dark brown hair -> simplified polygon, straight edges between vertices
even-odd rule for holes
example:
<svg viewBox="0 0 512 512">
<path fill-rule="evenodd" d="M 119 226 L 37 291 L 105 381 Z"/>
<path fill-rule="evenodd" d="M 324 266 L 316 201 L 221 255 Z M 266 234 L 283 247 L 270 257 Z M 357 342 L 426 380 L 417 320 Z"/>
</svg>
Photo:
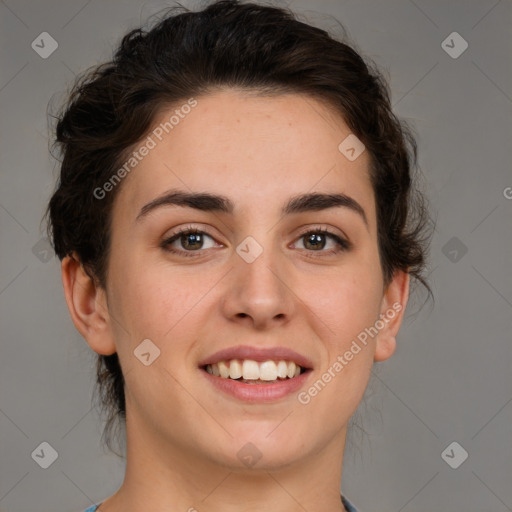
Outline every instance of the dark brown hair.
<svg viewBox="0 0 512 512">
<path fill-rule="evenodd" d="M 352 132 L 363 142 L 371 157 L 371 180 L 376 200 L 379 251 L 385 284 L 389 283 L 396 269 L 407 271 L 430 292 L 427 281 L 422 276 L 429 239 L 427 229 L 429 220 L 424 197 L 413 185 L 412 174 L 416 167 L 417 151 L 415 139 L 409 127 L 392 113 L 388 84 L 374 63 L 361 57 L 349 44 L 336 39 L 323 30 L 300 21 L 296 15 L 285 9 L 230 0 L 220 0 L 209 4 L 200 12 L 191 12 L 181 6 L 170 9 L 151 29 L 135 29 L 125 35 L 112 60 L 88 70 L 77 79 L 61 112 L 57 117 L 55 146 L 62 155 L 59 181 L 47 209 L 49 236 L 59 259 L 75 253 L 91 277 L 105 289 L 109 255 L 110 226 L 112 206 L 121 184 L 99 199 L 93 192 L 109 180 L 123 164 L 138 141 L 148 133 L 156 116 L 162 108 L 227 87 L 257 91 L 263 94 L 303 93 L 323 102 L 342 116 Z M 97 381 L 103 406 L 109 413 L 106 430 L 110 430 L 117 417 L 125 419 L 124 381 L 117 354 L 97 357 Z"/>
</svg>

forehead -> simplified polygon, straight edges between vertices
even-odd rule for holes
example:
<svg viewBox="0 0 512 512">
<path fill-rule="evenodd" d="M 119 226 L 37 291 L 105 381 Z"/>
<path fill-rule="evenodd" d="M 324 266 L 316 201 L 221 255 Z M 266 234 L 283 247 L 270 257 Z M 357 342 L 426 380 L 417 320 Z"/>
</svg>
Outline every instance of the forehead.
<svg viewBox="0 0 512 512">
<path fill-rule="evenodd" d="M 306 95 L 292 94 L 273 96 L 260 96 L 240 90 L 224 90 L 178 104 L 160 111 L 148 135 L 134 148 L 135 152 L 143 146 L 151 147 L 128 175 L 116 202 L 124 214 L 135 217 L 139 211 L 127 212 L 126 207 L 139 209 L 146 203 L 169 189 L 179 188 L 190 191 L 206 191 L 230 196 L 235 204 L 235 210 L 247 208 L 252 204 L 281 207 L 284 198 L 306 192 L 347 193 L 363 204 L 371 220 L 374 211 L 373 196 L 369 178 L 369 156 L 365 150 L 352 162 L 340 151 L 339 146 L 351 133 L 343 118 L 326 105 Z"/>
</svg>

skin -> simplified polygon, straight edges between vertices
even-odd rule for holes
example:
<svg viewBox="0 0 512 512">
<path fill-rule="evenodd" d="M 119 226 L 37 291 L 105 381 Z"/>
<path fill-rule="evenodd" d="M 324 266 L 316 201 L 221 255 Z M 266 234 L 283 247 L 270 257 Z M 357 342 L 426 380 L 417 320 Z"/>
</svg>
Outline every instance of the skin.
<svg viewBox="0 0 512 512">
<path fill-rule="evenodd" d="M 125 378 L 127 417 L 127 467 L 123 486 L 99 508 L 106 512 L 196 510 L 251 511 L 343 510 L 339 493 L 347 424 L 363 396 L 374 361 L 384 361 L 393 354 L 409 291 L 409 274 L 399 271 L 385 288 L 378 255 L 375 200 L 368 173 L 370 160 L 367 150 L 351 163 L 337 148 L 351 131 L 340 116 L 315 99 L 297 94 L 263 97 L 230 88 L 196 98 L 199 104 L 125 177 L 113 207 L 111 251 L 108 268 L 107 291 L 95 285 L 75 260 L 67 256 L 61 264 L 66 299 L 74 324 L 94 351 L 100 354 L 118 353 Z M 403 306 L 350 362 L 306 405 L 299 403 L 296 393 L 270 404 L 248 404 L 225 395 L 202 378 L 199 361 L 219 350 L 241 344 L 263 347 L 286 346 L 310 358 L 314 367 L 304 391 L 349 349 L 356 336 L 390 310 L 395 302 Z M 206 212 L 182 206 L 163 206 L 136 222 L 141 207 L 170 189 L 227 195 L 235 205 L 234 213 Z M 345 193 L 362 205 L 369 223 L 346 206 L 281 216 L 280 207 L 292 197 L 306 192 Z M 204 248 L 187 257 L 165 251 L 160 244 L 181 228 L 190 225 L 206 232 Z M 327 236 L 325 248 L 310 248 L 304 228 L 324 228 L 351 241 L 351 249 L 328 254 L 337 244 Z M 249 264 L 236 253 L 236 246 L 250 235 L 263 247 L 263 254 Z M 132 353 L 143 339 L 150 339 L 160 350 L 160 357 L 146 367 Z M 256 466 L 248 468 L 236 455 L 247 442 L 256 446 L 262 455 Z M 155 125 L 169 118 L 173 109 L 162 111 Z M 185 252 L 178 238 L 172 247 Z"/>
</svg>

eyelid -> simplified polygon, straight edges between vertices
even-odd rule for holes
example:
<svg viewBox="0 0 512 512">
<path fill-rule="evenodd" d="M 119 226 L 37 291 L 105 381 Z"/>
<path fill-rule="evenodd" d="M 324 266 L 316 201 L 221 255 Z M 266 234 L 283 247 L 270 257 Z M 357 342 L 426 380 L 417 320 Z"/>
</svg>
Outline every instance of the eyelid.
<svg viewBox="0 0 512 512">
<path fill-rule="evenodd" d="M 322 257 L 322 255 L 336 254 L 342 252 L 348 251 L 352 249 L 353 245 L 348 238 L 343 232 L 339 233 L 336 233 L 336 229 L 319 225 L 308 225 L 302 229 L 297 237 L 295 237 L 293 244 L 294 244 L 306 235 L 312 233 L 321 233 L 332 239 L 338 247 L 337 249 L 313 251 L 314 250 L 301 249 L 302 251 L 306 251 L 312 257 Z"/>
<path fill-rule="evenodd" d="M 349 238 L 344 231 L 339 228 L 330 225 L 322 224 L 309 224 L 300 228 L 299 233 L 296 237 L 295 240 L 307 234 L 320 232 L 332 237 L 342 240 L 346 244 L 348 248 L 352 248 L 352 243 Z"/>
<path fill-rule="evenodd" d="M 338 228 L 333 227 L 320 224 L 311 224 L 300 228 L 298 237 L 300 237 L 311 232 L 322 232 L 331 235 L 336 236 L 345 240 L 349 244 L 349 240 L 343 231 Z"/>
<path fill-rule="evenodd" d="M 218 237 L 215 233 L 215 235 L 211 232 L 209 227 L 205 227 L 208 225 L 196 224 L 187 224 L 173 230 L 170 230 L 171 234 L 164 236 L 164 242 L 179 235 L 187 233 L 195 233 L 204 234 L 216 240 L 216 242 Z"/>
<path fill-rule="evenodd" d="M 217 246 L 225 246 L 222 243 L 217 241 L 217 237 L 211 234 L 206 230 L 196 225 L 186 225 L 181 227 L 164 238 L 159 245 L 163 250 L 173 254 L 175 254 L 187 257 L 197 257 L 207 249 L 199 249 L 194 251 L 172 248 L 171 244 L 179 240 L 182 234 L 197 233 L 211 238 Z"/>
</svg>

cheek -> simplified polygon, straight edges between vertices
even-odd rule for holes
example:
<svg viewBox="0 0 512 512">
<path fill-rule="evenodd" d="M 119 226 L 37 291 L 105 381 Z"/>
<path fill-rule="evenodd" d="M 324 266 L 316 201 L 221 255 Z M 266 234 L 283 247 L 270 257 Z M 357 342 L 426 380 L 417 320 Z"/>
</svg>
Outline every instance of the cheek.
<svg viewBox="0 0 512 512">
<path fill-rule="evenodd" d="M 117 291 L 116 311 L 129 333 L 130 345 L 137 344 L 147 338 L 151 339 L 162 348 L 171 342 L 176 346 L 178 340 L 176 336 L 184 322 L 187 322 L 201 311 L 204 307 L 202 300 L 218 280 L 218 275 L 191 269 L 179 269 L 171 267 L 165 263 L 159 262 L 154 264 L 124 261 L 121 267 L 124 271 L 116 273 L 114 286 Z"/>
<path fill-rule="evenodd" d="M 337 275 L 331 275 L 320 278 L 316 276 L 315 280 L 308 280 L 304 289 L 303 296 L 309 296 L 308 305 L 316 314 L 321 321 L 328 327 L 327 334 L 331 344 L 341 348 L 362 330 L 373 324 L 378 317 L 382 298 L 380 273 L 371 267 L 362 264 L 351 266 L 337 271 Z"/>
<path fill-rule="evenodd" d="M 342 279 L 326 281 L 324 292 L 311 300 L 310 305 L 314 310 L 318 328 L 318 332 L 322 331 L 322 338 L 325 348 L 318 377 L 298 400 L 303 404 L 311 402 L 317 411 L 323 411 L 322 418 L 326 423 L 338 424 L 340 411 L 350 415 L 355 411 L 366 389 L 373 365 L 374 351 L 374 339 L 367 336 L 365 330 L 374 324 L 379 315 L 381 299 L 379 281 L 370 271 L 365 274 L 355 275 Z"/>
</svg>

